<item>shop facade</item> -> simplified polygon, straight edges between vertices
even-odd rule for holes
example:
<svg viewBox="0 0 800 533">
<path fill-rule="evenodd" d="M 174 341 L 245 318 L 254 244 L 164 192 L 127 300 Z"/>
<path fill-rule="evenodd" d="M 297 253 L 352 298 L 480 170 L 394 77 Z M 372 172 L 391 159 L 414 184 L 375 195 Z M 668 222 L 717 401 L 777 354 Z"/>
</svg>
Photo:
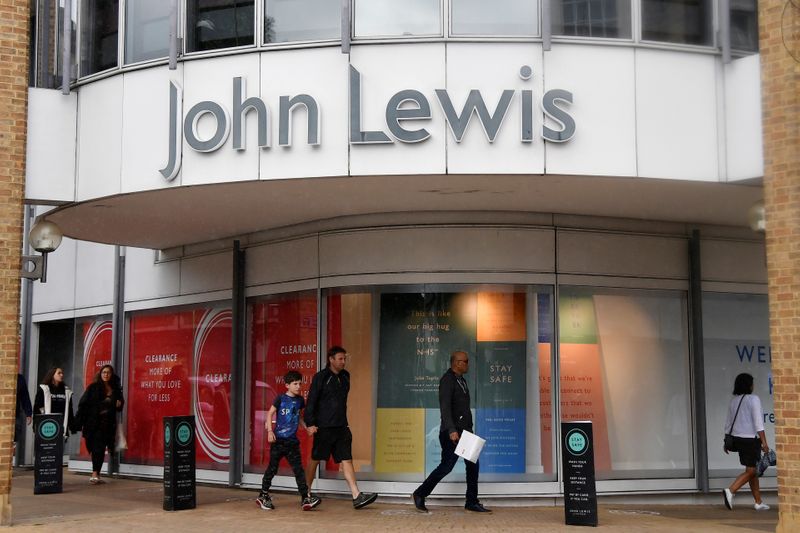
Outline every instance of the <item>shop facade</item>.
<svg viewBox="0 0 800 533">
<path fill-rule="evenodd" d="M 549 2 L 547 16 L 537 2 L 505 1 L 489 17 L 475 1 L 349 2 L 344 10 L 328 2 L 181 2 L 177 26 L 183 41 L 175 70 L 168 68 L 169 43 L 150 36 L 169 34 L 169 12 L 159 1 L 141 16 L 135 9 L 149 3 L 121 2 L 112 14 L 87 1 L 74 9 L 78 76 L 69 95 L 38 87 L 30 90 L 27 198 L 36 213 L 58 224 L 69 238 L 49 259 L 48 282 L 29 289 L 31 326 L 27 371 L 31 385 L 52 365 L 62 366 L 79 394 L 100 366 L 113 359 L 124 381 L 129 449 L 119 458 L 121 474 L 159 477 L 162 463 L 161 416 L 194 414 L 198 431 L 198 480 L 257 487 L 269 455 L 263 420 L 286 370 L 299 370 L 308 384 L 331 344 L 347 347 L 352 383 L 348 416 L 354 435 L 354 463 L 362 489 L 407 496 L 438 463 L 436 386 L 453 349 L 469 351 L 476 431 L 489 441 L 481 461 L 482 495 L 553 496 L 561 492 L 558 420 L 593 420 L 599 493 L 696 492 L 729 484 L 739 464 L 721 451 L 722 426 L 734 376 L 743 370 L 754 374 L 770 442 L 774 441 L 764 240 L 747 227 L 747 209 L 761 197 L 762 164 L 758 57 L 748 39 L 747 9 L 733 20 L 725 47 L 714 38 L 722 20 L 709 1 L 690 13 L 677 13 L 670 2 L 604 2 L 595 18 L 578 16 L 590 3 Z M 321 468 L 319 491 L 347 491 L 334 464 Z M 463 472 L 457 471 L 434 495 L 463 494 Z M 73 443 L 71 469 L 89 470 L 86 452 Z M 294 480 L 287 470 L 275 485 L 291 488 Z"/>
</svg>

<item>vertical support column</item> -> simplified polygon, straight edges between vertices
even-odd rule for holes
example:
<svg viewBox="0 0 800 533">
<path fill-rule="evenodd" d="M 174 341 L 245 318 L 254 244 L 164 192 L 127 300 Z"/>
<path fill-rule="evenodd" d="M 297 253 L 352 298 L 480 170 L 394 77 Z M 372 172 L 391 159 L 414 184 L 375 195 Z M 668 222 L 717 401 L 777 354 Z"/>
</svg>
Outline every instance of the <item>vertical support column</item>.
<svg viewBox="0 0 800 533">
<path fill-rule="evenodd" d="M 229 486 L 241 485 L 243 466 L 244 408 L 244 398 L 247 388 L 245 382 L 245 345 L 246 323 L 245 272 L 246 260 L 245 251 L 240 248 L 240 241 L 235 240 L 233 246 L 233 274 L 232 289 L 231 374 L 230 460 L 229 465 Z"/>
<path fill-rule="evenodd" d="M 71 71 L 72 60 L 71 55 L 72 28 L 71 17 L 71 0 L 64 0 L 63 17 L 63 40 L 61 44 L 62 48 L 62 94 L 66 95 L 70 95 Z"/>
<path fill-rule="evenodd" d="M 800 144 L 800 96 L 797 90 L 800 73 L 800 64 L 791 52 L 799 50 L 796 29 L 800 23 L 800 3 L 781 0 L 758 1 L 759 37 L 761 69 L 763 142 L 764 150 L 764 183 L 766 222 L 767 273 L 769 289 L 770 322 L 776 441 L 773 445 L 779 457 L 777 468 L 778 480 L 779 521 L 776 531 L 782 533 L 800 531 L 800 443 L 797 436 L 800 432 L 800 402 L 798 398 L 800 367 L 800 343 L 797 333 L 800 328 L 800 299 L 797 294 L 800 283 L 800 263 L 796 258 L 800 244 L 800 161 L 797 148 Z"/>
<path fill-rule="evenodd" d="M 543 50 L 547 51 L 551 50 L 552 29 L 551 26 L 551 5 L 550 0 L 541 0 L 541 33 Z"/>
<path fill-rule="evenodd" d="M 691 343 L 694 407 L 695 411 L 694 422 L 695 446 L 695 465 L 698 489 L 705 493 L 709 493 L 708 456 L 705 399 L 705 390 L 702 309 L 701 260 L 700 231 L 694 229 L 689 240 L 689 259 L 690 263 L 689 276 L 689 312 L 691 327 Z"/>
<path fill-rule="evenodd" d="M 25 181 L 29 55 L 29 14 L 31 3 L 27 0 L 11 0 L 0 4 L 0 40 L 11 53 L 4 53 L 3 67 L 0 71 L 0 107 L 3 111 L 3 120 L 0 124 L 0 154 L 4 154 L 0 162 L 0 240 L 3 244 L 3 252 L 0 256 L 0 356 L 0 525 L 11 525 L 11 510 L 10 493 L 12 477 L 11 453 L 15 422 L 16 378 L 19 350 L 20 277 L 23 228 L 23 204 Z"/>
<path fill-rule="evenodd" d="M 126 251 L 125 247 L 115 246 L 114 255 L 115 260 L 113 285 L 114 289 L 112 304 L 112 332 L 111 363 L 117 375 L 121 375 L 121 369 L 123 368 L 125 325 L 124 305 L 125 267 Z M 107 472 L 111 475 L 119 471 L 120 453 L 111 454 Z"/>
<path fill-rule="evenodd" d="M 32 326 L 32 308 L 34 279 L 24 278 L 22 282 L 21 309 L 20 360 L 19 367 L 27 380 L 27 374 L 30 358 L 30 342 Z M 35 219 L 35 208 L 27 205 L 25 212 L 23 231 L 23 255 L 30 255 L 30 244 L 27 237 Z M 19 437 L 15 454 L 16 465 L 19 466 L 25 463 L 25 456 L 27 429 Z"/>
<path fill-rule="evenodd" d="M 351 37 L 352 17 L 352 7 L 351 0 L 341 0 L 341 52 L 344 54 L 349 54 L 350 52 Z"/>
</svg>

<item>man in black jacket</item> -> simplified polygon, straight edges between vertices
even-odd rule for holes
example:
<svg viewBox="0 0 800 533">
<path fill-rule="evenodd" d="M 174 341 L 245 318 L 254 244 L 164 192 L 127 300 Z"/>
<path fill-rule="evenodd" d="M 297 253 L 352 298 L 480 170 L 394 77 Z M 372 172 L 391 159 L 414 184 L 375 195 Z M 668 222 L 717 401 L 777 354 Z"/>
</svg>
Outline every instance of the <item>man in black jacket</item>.
<svg viewBox="0 0 800 533">
<path fill-rule="evenodd" d="M 454 351 L 450 358 L 450 367 L 440 379 L 439 388 L 439 400 L 441 416 L 439 439 L 442 450 L 442 461 L 412 495 L 416 509 L 421 512 L 428 512 L 425 503 L 425 499 L 442 479 L 452 471 L 459 457 L 455 453 L 456 445 L 463 430 L 472 431 L 473 422 L 470 407 L 469 389 L 463 375 L 469 371 L 469 355 L 463 351 Z M 492 512 L 481 504 L 478 498 L 478 485 L 479 463 L 465 460 L 467 488 L 465 509 L 474 512 Z"/>
<path fill-rule="evenodd" d="M 304 420 L 309 434 L 314 436 L 311 459 L 306 468 L 307 485 L 311 488 L 319 461 L 326 461 L 332 454 L 335 463 L 341 463 L 343 473 L 352 493 L 354 509 L 360 509 L 374 502 L 377 498 L 377 494 L 360 492 L 357 485 L 352 460 L 352 435 L 348 426 L 347 415 L 347 399 L 350 387 L 350 375 L 345 369 L 347 354 L 342 347 L 334 346 L 327 352 L 327 366 L 313 377 L 304 414 Z"/>
</svg>

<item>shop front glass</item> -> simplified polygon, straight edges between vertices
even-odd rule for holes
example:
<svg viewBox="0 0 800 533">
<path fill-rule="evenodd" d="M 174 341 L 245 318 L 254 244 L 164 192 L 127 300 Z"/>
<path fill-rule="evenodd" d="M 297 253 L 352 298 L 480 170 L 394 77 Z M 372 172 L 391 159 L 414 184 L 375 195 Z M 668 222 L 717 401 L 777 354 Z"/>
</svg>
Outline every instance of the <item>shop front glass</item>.
<svg viewBox="0 0 800 533">
<path fill-rule="evenodd" d="M 166 416 L 194 415 L 197 435 L 196 464 L 198 469 L 227 470 L 230 456 L 230 390 L 231 311 L 228 304 L 207 304 L 200 307 L 170 309 L 137 313 L 130 316 L 129 329 L 128 377 L 126 386 L 128 450 L 124 453 L 124 463 L 163 465 L 162 419 Z"/>
<path fill-rule="evenodd" d="M 421 482 L 438 464 L 441 454 L 438 437 L 440 420 L 437 383 L 448 367 L 451 353 L 461 349 L 470 354 L 470 370 L 465 376 L 471 394 L 475 433 L 488 440 L 481 457 L 481 479 L 485 481 L 542 481 L 555 479 L 552 439 L 550 374 L 552 347 L 552 291 L 548 288 L 507 285 L 439 285 L 338 289 L 325 292 L 326 345 L 342 345 L 348 352 L 347 370 L 352 374 L 347 416 L 353 435 L 353 462 L 359 479 Z M 342 478 L 337 465 L 331 462 L 321 466 L 321 478 Z M 464 464 L 460 461 L 447 481 L 465 481 Z"/>
<path fill-rule="evenodd" d="M 775 447 L 775 418 L 773 404 L 773 387 L 771 367 L 771 350 L 769 336 L 769 322 L 768 299 L 766 295 L 705 292 L 703 296 L 703 317 L 705 389 L 709 474 L 711 478 L 737 476 L 742 470 L 736 453 L 726 455 L 722 449 L 726 418 L 736 376 L 741 373 L 750 373 L 754 378 L 754 392 L 761 400 L 765 433 L 771 449 Z M 775 468 L 769 468 L 764 475 L 770 477 L 776 476 Z"/>
<path fill-rule="evenodd" d="M 559 296 L 561 419 L 566 420 L 592 420 L 595 445 L 595 465 L 598 479 L 685 478 L 694 476 L 686 300 L 685 293 L 676 291 L 610 290 L 596 288 L 562 287 Z"/>
</svg>

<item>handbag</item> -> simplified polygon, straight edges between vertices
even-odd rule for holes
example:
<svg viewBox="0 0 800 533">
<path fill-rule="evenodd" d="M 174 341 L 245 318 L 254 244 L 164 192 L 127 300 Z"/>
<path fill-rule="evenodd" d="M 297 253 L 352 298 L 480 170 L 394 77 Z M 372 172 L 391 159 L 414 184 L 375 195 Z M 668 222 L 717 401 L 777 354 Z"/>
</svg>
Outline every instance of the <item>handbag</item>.
<svg viewBox="0 0 800 533">
<path fill-rule="evenodd" d="M 115 447 L 115 451 L 119 452 L 123 451 L 127 449 L 127 442 L 124 430 L 121 422 L 118 422 L 116 428 Z"/>
<path fill-rule="evenodd" d="M 735 449 L 734 438 L 732 434 L 731 434 L 740 408 L 745 395 L 743 394 L 738 406 L 733 420 L 730 427 L 729 431 L 724 436 L 724 449 L 727 451 L 738 451 Z"/>
</svg>

